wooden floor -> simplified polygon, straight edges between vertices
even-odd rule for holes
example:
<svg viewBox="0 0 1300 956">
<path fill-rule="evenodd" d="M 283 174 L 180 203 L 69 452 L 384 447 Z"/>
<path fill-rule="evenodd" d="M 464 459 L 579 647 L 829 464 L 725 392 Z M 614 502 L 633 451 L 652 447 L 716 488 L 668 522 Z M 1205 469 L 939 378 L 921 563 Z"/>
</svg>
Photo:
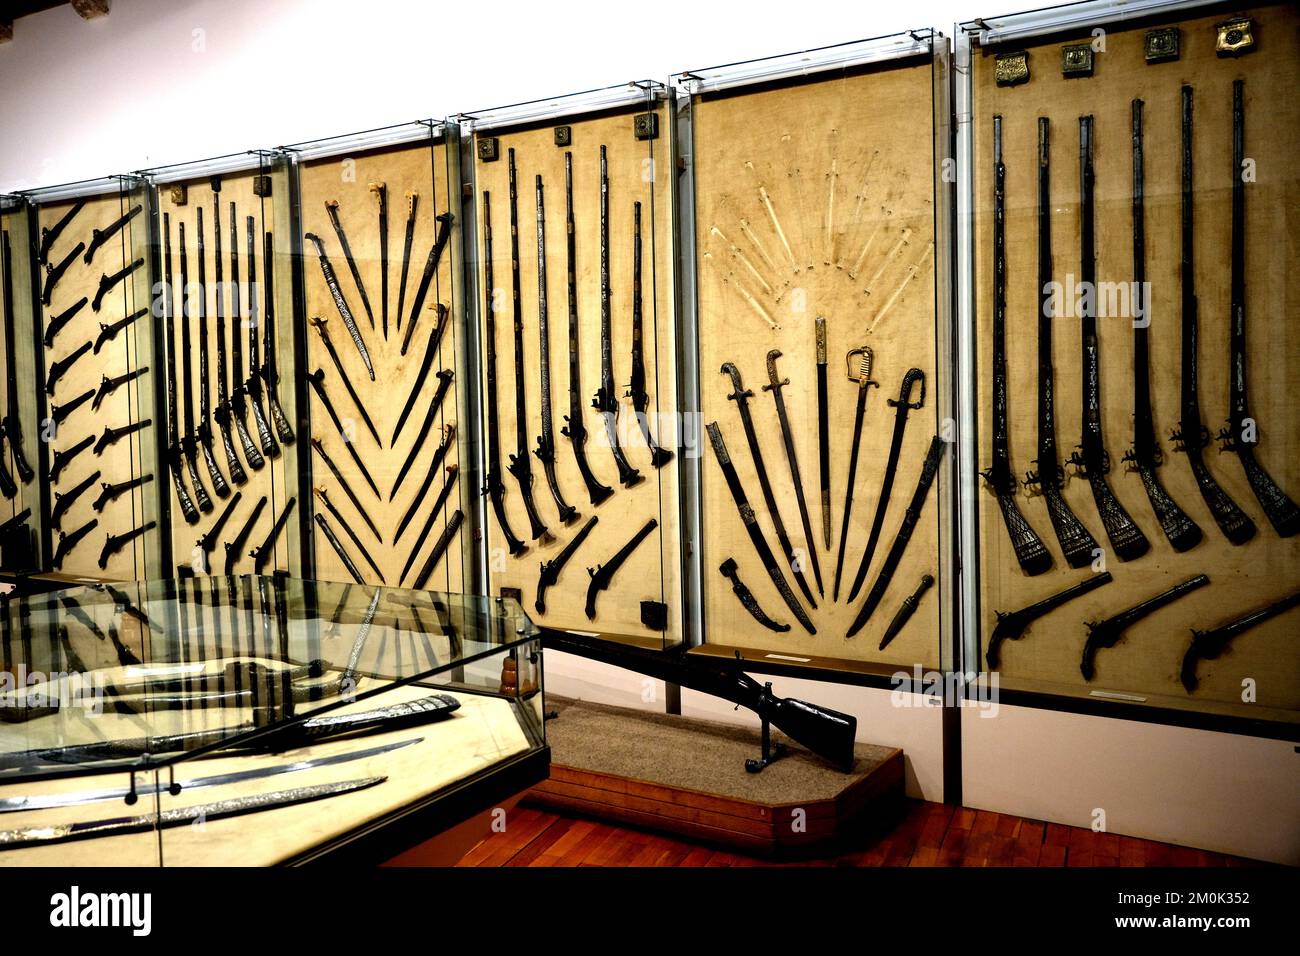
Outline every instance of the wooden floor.
<svg viewBox="0 0 1300 956">
<path fill-rule="evenodd" d="M 1257 865 L 1253 861 L 1200 850 L 988 812 L 909 800 L 905 818 L 892 830 L 840 855 L 784 865 L 815 866 L 1031 866 L 1054 867 L 1147 866 L 1204 867 Z M 511 812 L 504 832 L 494 834 L 471 850 L 457 865 L 485 867 L 502 866 L 769 866 L 768 861 L 702 844 L 604 822 L 558 814 L 523 804 Z"/>
</svg>

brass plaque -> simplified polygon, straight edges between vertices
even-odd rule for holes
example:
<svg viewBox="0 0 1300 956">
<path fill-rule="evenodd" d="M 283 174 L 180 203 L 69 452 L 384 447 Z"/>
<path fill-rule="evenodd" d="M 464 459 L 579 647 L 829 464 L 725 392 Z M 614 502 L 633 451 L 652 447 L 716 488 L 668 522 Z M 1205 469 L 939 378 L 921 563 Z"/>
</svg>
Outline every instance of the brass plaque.
<svg viewBox="0 0 1300 956">
<path fill-rule="evenodd" d="M 1180 32 L 1177 27 L 1151 29 L 1145 33 L 1144 49 L 1146 63 L 1158 63 L 1178 60 L 1180 53 Z"/>
<path fill-rule="evenodd" d="M 1028 82 L 1030 77 L 1028 63 L 1028 51 L 1018 51 L 1009 53 L 995 55 L 995 75 L 997 86 L 1010 86 Z"/>
<path fill-rule="evenodd" d="M 658 117 L 657 113 L 642 113 L 634 116 L 634 133 L 637 140 L 650 140 L 658 138 L 659 132 Z"/>
<path fill-rule="evenodd" d="M 1234 57 L 1250 51 L 1254 47 L 1253 22 L 1250 18 L 1238 18 L 1217 24 L 1216 52 L 1219 57 Z"/>
<path fill-rule="evenodd" d="M 1090 43 L 1064 45 L 1062 49 L 1062 75 L 1068 78 L 1087 77 L 1093 75 L 1094 59 L 1094 53 Z"/>
<path fill-rule="evenodd" d="M 568 147 L 572 145 L 572 130 L 571 126 L 565 125 L 563 126 L 558 126 L 554 128 L 554 142 L 557 147 Z"/>
<path fill-rule="evenodd" d="M 493 162 L 499 160 L 499 139 L 496 137 L 479 137 L 477 141 L 477 153 L 478 159 L 482 162 Z"/>
<path fill-rule="evenodd" d="M 170 198 L 173 205 L 179 206 L 183 206 L 187 204 L 187 187 L 182 184 L 178 185 L 174 185 L 170 187 Z"/>
<path fill-rule="evenodd" d="M 271 196 L 272 192 L 272 178 L 268 175 L 259 175 L 254 177 L 252 183 L 254 196 L 265 198 Z"/>
</svg>

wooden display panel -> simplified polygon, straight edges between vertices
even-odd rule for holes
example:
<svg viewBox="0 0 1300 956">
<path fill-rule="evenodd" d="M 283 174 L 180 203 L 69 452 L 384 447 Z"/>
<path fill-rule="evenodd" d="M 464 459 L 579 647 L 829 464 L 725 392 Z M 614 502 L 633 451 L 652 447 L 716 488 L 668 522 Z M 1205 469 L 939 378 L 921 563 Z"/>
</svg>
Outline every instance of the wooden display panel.
<svg viewBox="0 0 1300 956">
<path fill-rule="evenodd" d="M 1107 29 L 1091 77 L 1063 78 L 1061 46 L 1091 40 L 1087 33 L 1056 36 L 1029 46 L 1030 81 L 1019 86 L 996 86 L 993 48 L 972 56 L 975 272 L 981 469 L 990 463 L 993 166 L 992 117 L 1001 113 L 1006 182 L 1007 328 L 1011 465 L 1018 476 L 1033 468 L 1037 453 L 1037 120 L 1051 120 L 1051 220 L 1054 280 L 1065 284 L 1080 271 L 1079 117 L 1095 117 L 1097 281 L 1129 284 L 1133 279 L 1131 101 L 1141 97 L 1144 107 L 1146 270 L 1150 289 L 1150 382 L 1157 443 L 1165 458 L 1158 479 L 1204 534 L 1200 544 L 1177 554 L 1161 530 L 1138 476 L 1120 461 L 1133 442 L 1134 377 L 1132 312 L 1099 319 L 1103 433 L 1111 459 L 1110 486 L 1151 544 L 1148 554 L 1122 563 L 1109 546 L 1086 479 L 1068 478 L 1062 495 L 1105 552 L 1101 559 L 1115 580 L 1034 623 L 1025 639 L 1002 644 L 1002 684 L 1073 694 L 1120 692 L 1140 700 L 1252 716 L 1300 708 L 1300 656 L 1295 653 L 1296 612 L 1281 615 L 1239 636 L 1219 660 L 1200 662 L 1198 691 L 1189 696 L 1178 679 L 1192 630 L 1218 626 L 1291 593 L 1299 585 L 1300 538 L 1280 539 L 1267 520 L 1234 455 L 1207 446 L 1204 459 L 1211 473 L 1259 530 L 1241 547 L 1227 543 L 1204 503 L 1185 457 L 1169 439 L 1180 417 L 1181 299 L 1181 85 L 1193 87 L 1195 278 L 1199 307 L 1199 380 L 1202 420 L 1213 436 L 1228 419 L 1230 242 L 1233 81 L 1245 81 L 1245 155 L 1253 161 L 1257 179 L 1246 186 L 1246 305 L 1249 399 L 1260 430 L 1259 461 L 1288 495 L 1300 495 L 1300 425 L 1289 393 L 1300 333 L 1287 319 L 1300 303 L 1287 277 L 1294 264 L 1300 185 L 1293 159 L 1300 145 L 1296 50 L 1300 15 L 1292 5 L 1247 9 L 1254 21 L 1255 49 L 1234 59 L 1215 56 L 1216 26 L 1228 17 L 1224 12 Z M 982 654 L 999 611 L 1013 611 L 1079 582 L 1103 567 L 1069 570 L 1041 499 L 1028 496 L 1022 484 L 1016 501 L 1054 559 L 1051 571 L 1029 578 L 1019 570 L 995 498 L 985 489 L 979 499 Z M 1081 441 L 1080 320 L 1073 314 L 1053 320 L 1053 359 L 1057 444 L 1063 460 Z M 1098 653 L 1095 679 L 1087 684 L 1079 673 L 1088 622 L 1106 618 L 1203 572 L 1212 582 L 1134 625 L 1116 648 Z M 1181 50 L 1174 62 L 1146 63 L 1143 46 L 1147 29 L 1178 27 Z M 1252 689 L 1258 703 L 1243 703 Z"/>
<path fill-rule="evenodd" d="M 645 105 L 589 117 L 567 117 L 531 127 L 478 132 L 475 139 L 480 291 L 483 299 L 484 191 L 490 193 L 493 241 L 496 371 L 500 461 L 485 464 L 501 471 L 508 522 L 528 551 L 512 557 L 489 504 L 487 551 L 492 594 L 519 588 L 526 613 L 540 624 L 653 644 L 681 641 L 678 467 L 680 455 L 694 452 L 678 446 L 672 249 L 673 217 L 669 170 L 671 113 L 661 105 Z M 509 150 L 515 153 L 527 453 L 531 459 L 533 500 L 553 541 L 533 540 L 518 481 L 506 469 L 518 446 L 513 322 L 509 198 Z M 565 156 L 572 156 L 579 359 L 587 461 L 599 482 L 614 492 L 594 507 L 576 462 L 572 442 L 560 432 L 570 411 Z M 591 403 L 601 383 L 600 146 L 607 155 L 611 359 L 618 407 L 618 436 L 628 462 L 644 479 L 630 488 L 621 484 L 602 418 Z M 564 526 L 535 450 L 541 432 L 536 177 L 541 175 L 544 192 L 550 388 L 558 485 L 563 498 L 580 516 Z M 642 215 L 642 318 L 649 430 L 657 443 L 675 456 L 656 470 L 626 392 L 631 373 L 634 209 L 639 201 Z M 585 571 L 611 559 L 652 518 L 658 522 L 598 597 L 594 621 L 584 614 L 590 576 Z M 594 515 L 598 520 L 546 593 L 544 614 L 536 608 L 540 564 L 555 559 Z M 642 622 L 642 601 L 667 603 L 667 628 L 658 631 Z M 658 119 L 659 138 L 638 140 L 633 117 L 648 111 Z M 487 136 L 498 140 L 498 159 L 484 162 L 479 147 Z M 571 130 L 570 146 L 557 146 L 556 126 Z M 484 303 L 479 302 L 480 334 L 487 343 Z"/>
<path fill-rule="evenodd" d="M 307 322 L 323 319 L 332 346 L 378 433 L 378 443 L 365 424 L 315 326 L 306 329 L 307 361 L 303 374 L 324 371 L 324 389 L 348 436 L 341 434 L 310 385 L 306 388 L 314 438 L 319 439 L 380 534 L 376 536 L 318 454 L 309 450 L 313 486 L 323 490 L 383 573 L 378 577 L 332 514 L 315 497 L 309 506 L 327 522 L 367 584 L 412 585 L 458 509 L 468 515 L 474 498 L 461 462 L 462 430 L 460 426 L 462 325 L 458 280 L 460 233 L 459 204 L 450 163 L 455 157 L 443 138 L 304 162 L 300 167 L 302 230 L 319 237 L 374 368 L 373 381 L 332 297 L 313 242 L 302 239 Z M 464 589 L 466 533 L 462 525 L 424 585 L 428 589 L 458 592 Z M 313 526 L 315 578 L 349 582 L 353 577 L 323 534 Z M 417 316 L 413 314 L 421 280 L 440 226 L 435 217 L 450 211 L 457 215 Z M 418 377 L 442 308 L 449 311 L 427 376 L 395 442 L 393 433 Z M 384 184 L 387 204 L 388 275 L 387 336 L 383 332 L 384 303 L 378 196 L 370 185 Z M 373 312 L 373 327 L 327 210 L 330 201 L 338 201 L 337 212 Z M 450 429 L 451 439 L 443 460 L 399 539 L 394 538 L 429 473 L 440 444 Z M 411 195 L 416 196 L 414 226 L 404 297 L 400 286 Z M 420 431 L 445 369 L 454 376 L 425 435 Z M 348 452 L 349 441 L 379 489 L 377 497 Z M 456 481 L 430 525 L 430 510 L 453 475 Z M 416 322 L 405 356 L 400 353 L 412 321 Z M 395 482 L 412 452 L 414 457 L 399 486 Z"/>
<path fill-rule="evenodd" d="M 885 627 L 925 572 L 939 576 L 939 484 L 931 489 L 907 551 L 880 606 L 853 640 L 844 637 L 884 561 L 918 481 L 929 442 L 940 430 L 936 354 L 934 143 L 931 62 L 922 59 L 693 98 L 700 356 L 704 624 L 707 643 L 745 648 L 746 657 L 765 653 L 789 663 L 817 660 L 934 666 L 939 663 L 940 588 L 931 589 L 901 633 L 883 652 L 877 649 Z M 925 406 L 910 413 L 884 525 L 864 585 L 854 602 L 847 599 L 873 520 L 896 415 L 886 400 L 898 398 L 903 375 L 913 366 L 925 372 Z M 818 630 L 811 636 L 794 618 L 760 562 L 702 427 L 717 421 L 746 494 L 787 581 Z M 776 504 L 819 607 L 809 608 L 781 554 L 728 377 L 720 371 L 725 362 L 735 363 L 751 396 L 748 404 Z M 874 350 L 873 387 L 867 399 L 839 601 L 833 598 L 858 387 L 846 374 L 848 350 L 864 345 Z M 825 548 L 821 516 L 815 318 L 827 319 L 831 543 Z M 777 364 L 798 462 L 814 541 L 807 543 L 768 378 L 766 355 L 779 349 Z M 730 557 L 766 615 L 792 628 L 779 634 L 760 625 L 744 610 L 719 566 Z M 825 593 L 818 596 L 808 547 L 815 549 Z"/>
<path fill-rule="evenodd" d="M 10 498 L 0 498 L 0 526 L 29 509 L 30 514 L 26 521 L 15 525 L 0 543 L 0 567 L 17 571 L 27 566 L 22 557 L 29 552 L 33 561 L 37 559 L 35 529 L 39 527 L 40 505 L 39 486 L 34 478 L 25 482 L 17 466 L 12 425 L 17 422 L 22 455 L 35 472 L 38 435 L 36 430 L 35 395 L 17 383 L 32 381 L 30 281 L 31 257 L 27 241 L 28 223 L 26 206 L 0 211 L 0 230 L 3 234 L 3 243 L 0 247 L 0 280 L 7 284 L 9 296 L 0 296 L 0 367 L 7 377 L 12 367 L 15 376 L 5 385 L 2 418 L 6 432 L 3 443 L 3 466 L 13 481 L 15 494 Z"/>
<path fill-rule="evenodd" d="M 207 177 L 159 187 L 159 231 L 170 225 L 174 341 L 168 343 L 167 361 L 176 365 L 177 434 L 186 441 L 183 377 L 187 365 L 192 391 L 191 411 L 196 432 L 204 425 L 201 409 L 198 221 L 200 209 L 203 221 L 207 339 L 207 426 L 211 432 L 212 459 L 230 491 L 223 497 L 215 493 L 214 480 L 201 447 L 196 445 L 196 471 L 213 508 L 192 525 L 185 521 L 170 473 L 161 475 L 170 504 L 173 557 L 176 567 L 199 574 L 248 574 L 256 570 L 252 552 L 264 544 L 277 520 L 296 494 L 295 463 L 303 453 L 296 442 L 282 442 L 269 406 L 265 379 L 252 391 L 252 338 L 256 339 L 259 371 L 265 363 L 265 319 L 270 313 L 279 381 L 274 393 L 294 429 L 291 275 L 277 235 L 277 204 L 284 203 L 288 177 L 253 171 L 218 177 L 219 191 Z M 262 464 L 254 468 L 257 458 L 246 451 L 232 413 L 230 420 L 231 443 L 245 480 L 236 484 L 218 422 L 219 338 L 224 331 L 226 395 L 244 404 L 243 420 Z M 275 540 L 261 573 L 297 568 L 296 532 L 299 501 Z M 217 325 L 217 243 L 213 226 L 220 222 L 222 324 Z M 264 443 L 252 407 L 255 394 L 274 442 Z M 189 288 L 182 287 L 180 225 L 184 225 Z M 182 463 L 182 478 L 191 500 L 197 501 L 197 490 L 188 467 Z M 207 554 L 199 544 L 229 511 Z M 260 176 L 271 183 L 270 195 L 256 195 L 255 185 Z M 166 236 L 159 235 L 159 257 L 166 276 Z M 235 209 L 234 249 L 231 242 L 231 206 Z M 234 361 L 237 338 L 240 357 L 238 382 Z M 189 322 L 189 351 L 185 350 L 184 323 Z M 266 255 L 268 234 L 274 251 L 270 262 Z M 235 258 L 238 265 L 238 284 L 232 280 Z"/>
<path fill-rule="evenodd" d="M 75 257 L 52 290 L 50 304 L 38 308 L 35 334 L 43 340 L 52 318 L 61 315 L 85 296 L 87 303 L 54 335 L 51 348 L 43 348 L 44 377 L 40 393 L 40 432 L 27 447 L 31 455 L 38 439 L 43 445 L 37 480 L 50 483 L 49 507 L 95 472 L 100 473 L 66 510 L 58 526 L 50 524 L 50 513 L 44 516 L 51 535 L 50 561 L 57 551 L 61 531 L 70 534 L 93 521 L 98 522 L 54 569 L 68 574 L 122 580 L 146 578 L 156 560 L 159 533 L 157 527 L 123 546 L 100 567 L 98 559 L 109 536 L 128 532 L 157 518 L 157 483 L 165 477 L 154 464 L 155 430 L 164 424 L 153 408 L 152 340 L 148 314 L 129 324 L 95 354 L 92 348 L 102 325 L 121 320 L 150 304 L 150 271 L 147 259 L 147 211 L 143 209 L 85 262 L 84 251 Z M 144 200 L 142 192 L 126 190 L 90 197 L 50 247 L 46 267 L 62 263 L 81 242 L 89 249 L 95 229 L 103 230 Z M 96 410 L 89 398 L 56 425 L 54 410 L 100 388 L 102 380 L 148 367 L 149 371 L 106 395 Z M 56 224 L 76 203 L 75 199 L 44 204 L 37 210 L 37 233 Z M 154 478 L 95 510 L 104 483 L 117 484 L 152 474 Z M 152 419 L 152 424 L 96 452 L 95 447 L 106 430 Z M 93 309 L 102 276 L 111 276 L 142 257 L 146 262 L 104 294 L 98 310 Z M 52 395 L 44 385 L 54 364 L 69 357 L 85 343 L 93 344 L 58 378 Z M 51 480 L 55 456 L 89 437 L 93 440 Z M 45 286 L 46 270 L 40 269 L 38 296 Z"/>
</svg>

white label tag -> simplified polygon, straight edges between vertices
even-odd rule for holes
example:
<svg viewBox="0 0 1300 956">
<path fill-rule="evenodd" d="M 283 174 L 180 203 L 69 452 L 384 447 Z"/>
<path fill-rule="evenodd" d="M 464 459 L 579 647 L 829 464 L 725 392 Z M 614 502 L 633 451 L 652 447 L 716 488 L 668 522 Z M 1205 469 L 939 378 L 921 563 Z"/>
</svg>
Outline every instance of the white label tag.
<svg viewBox="0 0 1300 956">
<path fill-rule="evenodd" d="M 812 658 L 780 654 L 769 653 L 764 655 L 767 659 L 781 660 L 802 663 L 806 663 L 811 662 Z"/>
</svg>

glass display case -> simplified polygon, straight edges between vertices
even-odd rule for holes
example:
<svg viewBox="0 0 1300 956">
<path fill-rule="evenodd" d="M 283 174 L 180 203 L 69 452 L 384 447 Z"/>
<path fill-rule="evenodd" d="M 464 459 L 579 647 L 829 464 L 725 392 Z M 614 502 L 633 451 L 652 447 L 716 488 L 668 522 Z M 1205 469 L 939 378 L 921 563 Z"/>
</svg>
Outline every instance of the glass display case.
<svg viewBox="0 0 1300 956">
<path fill-rule="evenodd" d="M 963 130 L 969 281 L 961 293 L 973 372 L 968 406 L 980 439 L 970 462 L 971 535 L 966 669 L 998 671 L 1004 700 L 1263 733 L 1292 733 L 1300 715 L 1300 658 L 1295 649 L 1300 558 L 1300 423 L 1288 387 L 1300 338 L 1290 283 L 1300 207 L 1292 200 L 1300 180 L 1293 160 L 1300 126 L 1294 42 L 1300 15 L 1294 4 L 1218 5 L 1096 2 L 972 22 L 963 26 Z M 976 473 L 991 478 L 983 491 L 973 488 Z"/>
<path fill-rule="evenodd" d="M 416 825 L 452 794 L 465 818 L 546 777 L 541 650 L 537 629 L 513 600 L 249 575 L 97 585 L 7 600 L 0 607 L 4 685 L 0 690 L 0 865 L 266 865 L 322 859 L 339 852 L 372 859 L 386 859 L 459 821 L 442 815 L 433 830 Z"/>
<path fill-rule="evenodd" d="M 781 668 L 824 669 L 871 683 L 912 668 L 947 669 L 953 660 L 955 559 L 952 348 L 947 290 L 951 282 L 949 186 L 943 176 L 948 150 L 948 46 L 943 36 L 927 30 L 679 74 L 680 110 L 690 121 L 681 151 L 693 210 L 694 342 L 700 429 L 698 506 L 700 647 L 693 650 Z"/>
<path fill-rule="evenodd" d="M 41 509 L 40 485 L 35 480 L 35 450 L 39 435 L 36 391 L 19 383 L 34 382 L 31 298 L 28 293 L 32 282 L 31 250 L 27 241 L 29 213 L 25 199 L 15 196 L 0 196 L 0 353 L 6 382 L 0 419 L 0 525 L 0 572 L 23 572 L 37 569 L 41 562 L 39 533 Z"/>
<path fill-rule="evenodd" d="M 676 129 L 667 87 L 646 81 L 582 94 L 465 114 L 462 123 L 473 151 L 474 275 L 487 501 L 483 545 L 490 592 L 518 597 L 541 625 L 656 648 L 682 643 L 687 613 L 680 586 L 686 552 L 681 521 L 681 475 L 698 448 L 678 395 L 674 177 L 670 171 Z"/>
</svg>

